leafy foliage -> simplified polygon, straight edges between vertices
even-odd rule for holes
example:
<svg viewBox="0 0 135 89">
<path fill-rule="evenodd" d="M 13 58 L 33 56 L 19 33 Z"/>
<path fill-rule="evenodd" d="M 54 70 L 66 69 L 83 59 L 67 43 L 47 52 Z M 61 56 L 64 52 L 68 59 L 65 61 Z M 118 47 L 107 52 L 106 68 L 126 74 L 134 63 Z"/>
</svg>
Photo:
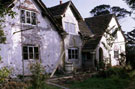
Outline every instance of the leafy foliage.
<svg viewBox="0 0 135 89">
<path fill-rule="evenodd" d="M 0 83 L 3 83 L 5 80 L 9 75 L 11 71 L 7 68 L 5 67 L 4 67 L 0 69 Z"/>
<path fill-rule="evenodd" d="M 129 76 L 125 69 L 123 68 L 115 67 L 111 67 L 113 68 L 110 68 L 106 70 L 99 71 L 99 73 L 93 77 L 107 78 L 110 78 L 116 76 L 119 78 L 129 78 Z"/>
<path fill-rule="evenodd" d="M 124 0 L 131 8 L 135 9 L 135 0 Z"/>
<path fill-rule="evenodd" d="M 126 43 L 126 48 L 127 54 L 126 52 L 127 56 L 126 55 L 127 58 L 127 63 L 130 63 L 134 69 L 135 67 L 135 29 L 131 31 L 126 34 L 127 44 Z"/>
<path fill-rule="evenodd" d="M 110 7 L 112 6 L 108 5 L 103 4 L 103 5 L 96 6 L 95 8 L 90 11 L 90 13 L 94 16 L 104 15 L 109 14 L 114 14 L 118 17 L 125 17 L 127 15 L 131 15 L 131 12 L 126 10 L 126 9 L 118 7 L 119 6 Z"/>
<path fill-rule="evenodd" d="M 30 66 L 30 68 L 32 75 L 31 77 L 32 79 L 30 88 L 29 86 L 28 89 L 45 89 L 45 81 L 47 77 L 47 75 L 45 75 L 44 71 L 46 70 L 42 67 L 41 63 L 37 62 L 36 63 L 32 63 Z"/>
<path fill-rule="evenodd" d="M 128 41 L 128 45 L 132 45 L 135 44 L 135 29 L 131 31 L 126 34 L 126 37 Z"/>
<path fill-rule="evenodd" d="M 13 10 L 12 12 L 12 4 L 10 7 L 9 4 L 14 0 L 0 0 L 0 43 L 5 43 L 6 39 L 6 38 L 3 31 L 4 25 L 3 25 L 5 21 L 5 16 L 9 16 L 13 18 L 14 18 L 15 13 L 16 14 Z"/>
</svg>

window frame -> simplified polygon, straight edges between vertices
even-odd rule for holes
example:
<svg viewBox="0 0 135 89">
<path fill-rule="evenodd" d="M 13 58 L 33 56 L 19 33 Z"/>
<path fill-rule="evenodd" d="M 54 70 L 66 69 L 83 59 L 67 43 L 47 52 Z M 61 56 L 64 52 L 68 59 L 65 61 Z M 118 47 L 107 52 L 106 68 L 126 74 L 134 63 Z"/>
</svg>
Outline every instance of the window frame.
<svg viewBox="0 0 135 89">
<path fill-rule="evenodd" d="M 40 58 L 40 53 L 39 46 L 29 45 L 23 45 L 22 48 L 22 58 L 23 60 L 39 60 Z M 30 58 L 31 54 L 30 56 L 30 49 L 31 47 L 33 51 L 32 52 L 33 58 Z M 27 52 L 24 52 L 24 47 L 27 47 Z M 38 48 L 38 52 L 35 52 L 35 48 Z M 26 59 L 24 57 L 24 56 L 26 53 L 27 57 Z M 38 58 L 37 59 L 35 54 L 38 54 Z"/>
<path fill-rule="evenodd" d="M 33 11 L 22 9 L 20 11 L 20 22 L 23 24 L 30 25 L 37 25 L 37 13 Z M 28 21 L 27 18 L 28 20 L 27 12 L 31 13 L 30 14 L 30 23 L 26 22 Z M 32 13 L 33 14 L 35 14 L 35 24 L 33 24 L 32 20 L 33 21 Z M 24 11 L 24 20 L 26 21 L 22 21 L 22 11 Z"/>
<path fill-rule="evenodd" d="M 75 59 L 75 60 L 79 59 L 79 48 L 69 48 L 68 51 L 68 59 L 70 60 Z"/>
<path fill-rule="evenodd" d="M 66 32 L 70 34 L 76 34 L 77 33 L 76 30 L 76 24 L 74 23 L 69 22 L 65 21 L 64 23 L 65 29 Z M 69 27 L 66 27 L 66 25 L 67 23 L 68 25 L 67 26 Z M 74 26 L 74 30 L 72 30 L 73 28 Z M 72 26 L 73 26 L 73 27 L 72 28 Z"/>
</svg>

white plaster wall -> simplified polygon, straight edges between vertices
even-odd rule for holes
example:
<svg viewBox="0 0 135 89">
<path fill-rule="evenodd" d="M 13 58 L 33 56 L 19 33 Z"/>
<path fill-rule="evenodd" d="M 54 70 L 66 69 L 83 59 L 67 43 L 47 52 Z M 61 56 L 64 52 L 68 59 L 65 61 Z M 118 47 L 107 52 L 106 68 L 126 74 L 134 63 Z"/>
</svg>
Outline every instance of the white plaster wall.
<svg viewBox="0 0 135 89">
<path fill-rule="evenodd" d="M 111 55 L 112 61 L 111 59 L 112 66 L 114 66 L 119 65 L 119 64 L 118 60 L 114 58 L 114 51 L 117 50 L 119 51 L 119 54 L 124 53 L 125 53 L 125 39 L 121 31 L 119 29 L 117 32 L 117 38 L 116 38 L 114 43 L 112 47 Z M 116 18 L 112 18 L 112 19 L 109 25 L 110 27 L 115 26 L 115 28 L 113 29 L 118 28 L 118 25 L 115 19 Z M 120 56 L 119 57 L 120 59 Z"/>
<path fill-rule="evenodd" d="M 1 50 L 0 55 L 1 53 L 2 59 L 0 67 L 1 66 L 10 66 L 8 67 L 13 68 L 13 75 L 23 74 L 23 67 L 22 56 L 22 45 L 25 43 L 22 43 L 22 38 L 21 31 L 19 31 L 23 28 L 21 23 L 20 22 L 20 8 L 19 10 L 18 6 L 20 3 L 22 4 L 24 0 L 20 0 L 20 2 L 17 0 L 15 3 L 15 7 L 13 7 L 13 12 L 14 10 L 17 14 L 14 19 L 11 19 L 11 18 L 7 16 L 6 18 L 6 22 L 5 23 L 6 27 L 4 28 L 5 34 L 7 38 L 6 44 L 0 44 Z M 40 55 L 41 61 L 44 67 L 45 65 L 46 67 L 46 71 L 48 72 L 52 72 L 56 64 L 59 59 L 61 51 L 61 38 L 56 29 L 51 23 L 48 18 L 45 17 L 45 18 L 41 15 L 41 11 L 39 7 L 32 1 L 34 6 L 37 10 L 40 13 L 36 14 L 39 16 L 37 16 L 39 23 L 37 26 L 33 26 L 33 27 L 37 27 L 39 31 L 38 31 L 37 35 L 41 37 L 42 38 L 41 40 L 42 46 L 40 43 Z M 29 65 L 29 61 L 25 60 L 24 63 L 25 68 L 29 68 L 28 67 Z M 33 32 L 32 30 L 36 30 L 31 28 L 31 32 Z M 24 71 L 24 72 L 28 72 L 28 71 L 29 70 L 25 69 L 27 71 Z M 13 33 L 16 32 L 15 34 Z M 30 6 L 29 4 L 28 6 Z M 26 38 L 25 40 L 27 40 Z"/>
<path fill-rule="evenodd" d="M 119 50 L 119 55 L 121 53 L 125 53 L 125 40 L 123 35 L 121 31 L 119 29 L 116 34 L 117 34 L 117 38 L 115 40 L 113 45 L 112 46 L 110 51 L 106 49 L 102 43 L 103 41 L 106 45 L 106 37 L 105 39 L 104 34 L 102 37 L 98 46 L 96 50 L 96 58 L 99 62 L 99 48 L 101 47 L 103 50 L 103 59 L 106 60 L 104 59 L 109 58 L 109 51 L 111 55 L 111 62 L 112 66 L 114 66 L 119 65 L 119 64 L 118 60 L 114 58 L 114 51 L 116 50 L 116 46 L 117 46 L 117 50 Z M 111 29 L 110 33 L 111 32 L 113 32 L 117 27 L 118 29 L 118 25 L 114 17 L 111 19 L 111 20 L 107 29 L 110 30 Z M 111 28 L 114 26 L 114 27 L 112 30 Z"/>
<path fill-rule="evenodd" d="M 20 23 L 19 12 L 18 14 L 19 10 L 16 8 L 18 5 L 18 3 L 16 3 L 14 8 L 11 9 L 17 13 L 17 14 L 14 19 L 10 19 L 12 18 L 8 16 L 5 17 L 5 28 L 3 28 L 3 29 L 5 33 L 6 39 L 7 37 L 6 44 L 0 44 L 1 45 L 1 49 L 3 50 L 0 51 L 2 58 L 2 62 L 1 60 L 2 64 L 1 64 L 2 66 L 1 67 L 5 66 L 9 66 L 7 67 L 14 69 L 12 70 L 13 74 L 12 76 L 14 76 L 16 74 L 22 74 L 22 59 L 21 61 L 22 57 L 21 38 L 21 33 L 15 33 L 14 35 L 14 32 L 20 31 Z"/>
<path fill-rule="evenodd" d="M 65 22 L 68 22 L 73 23 L 77 26 L 75 28 L 76 30 L 74 34 L 72 33 L 68 33 L 68 34 L 64 40 L 65 44 L 65 49 L 66 57 L 65 55 L 66 62 L 72 62 L 75 68 L 80 68 L 81 66 L 81 61 L 82 63 L 81 58 L 81 50 L 82 42 L 78 33 L 79 31 L 78 22 L 73 13 L 70 7 L 68 7 L 64 15 L 63 14 L 62 22 L 64 30 L 65 28 Z M 79 59 L 77 60 L 68 60 L 68 49 L 71 48 L 75 48 L 73 47 L 78 48 L 79 48 Z"/>
<path fill-rule="evenodd" d="M 107 44 L 106 39 L 103 35 L 96 49 L 96 60 L 99 61 L 99 49 L 102 48 L 103 52 L 103 58 L 104 60 L 108 58 L 109 58 L 109 50 L 106 49 L 102 43 L 103 41 L 106 45 Z"/>
<path fill-rule="evenodd" d="M 76 33 L 72 35 L 78 35 L 79 30 L 78 23 L 78 22 L 73 13 L 70 7 L 68 7 L 65 13 L 65 14 L 62 19 L 63 28 L 65 29 L 65 23 L 63 22 L 68 22 L 73 23 L 77 26 L 75 27 L 76 29 Z M 70 34 L 72 34 L 71 32 Z"/>
<path fill-rule="evenodd" d="M 37 11 L 39 12 L 38 14 L 38 18 L 37 16 L 39 24 L 38 25 L 38 29 L 36 30 L 39 30 L 37 34 L 36 35 L 40 36 L 41 41 L 40 43 L 42 44 L 39 44 L 40 52 L 40 59 L 43 66 L 45 67 L 46 71 L 46 72 L 51 73 L 55 67 L 60 57 L 61 51 L 61 41 L 62 41 L 60 36 L 58 32 L 57 32 L 55 27 L 52 24 L 47 17 L 43 17 L 41 14 L 41 11 L 39 7 L 37 6 L 36 5 Z M 26 66 L 29 65 L 28 61 L 24 61 L 26 62 Z M 28 71 L 27 69 L 26 71 Z"/>
<path fill-rule="evenodd" d="M 118 30 L 117 35 L 117 39 L 116 39 L 114 44 L 112 48 L 113 48 L 112 51 L 112 59 L 115 59 L 113 60 L 112 60 L 112 64 L 113 66 L 118 65 L 119 65 L 119 64 L 118 60 L 114 58 L 114 51 L 119 50 L 119 54 L 124 53 L 125 54 L 126 53 L 125 50 L 126 52 L 125 47 L 125 40 L 120 30 L 119 32 Z M 119 57 L 120 59 L 120 56 Z"/>
<path fill-rule="evenodd" d="M 46 71 L 50 73 L 52 72 L 55 67 L 57 63 L 60 58 L 62 46 L 62 40 L 60 36 L 49 20 L 46 18 L 45 17 L 45 22 L 48 24 L 46 25 L 48 29 L 47 31 L 42 31 L 44 30 L 40 31 L 39 35 L 40 33 L 42 36 L 42 40 L 41 38 L 42 44 L 40 50 L 41 48 L 41 50 L 40 54 L 41 53 L 40 57 L 41 55 L 41 60 L 43 64 L 46 68 Z M 41 26 L 43 26 L 42 24 Z"/>
</svg>

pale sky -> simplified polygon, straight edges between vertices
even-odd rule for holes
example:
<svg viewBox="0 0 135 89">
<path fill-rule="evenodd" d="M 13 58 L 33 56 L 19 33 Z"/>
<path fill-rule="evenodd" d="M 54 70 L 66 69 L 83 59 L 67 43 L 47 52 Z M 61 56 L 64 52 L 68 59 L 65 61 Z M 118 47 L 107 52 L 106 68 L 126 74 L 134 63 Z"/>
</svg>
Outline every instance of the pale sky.
<svg viewBox="0 0 135 89">
<path fill-rule="evenodd" d="M 94 8 L 94 7 L 98 5 L 105 4 L 113 6 L 119 6 L 119 7 L 127 9 L 127 10 L 131 10 L 123 0 L 72 0 L 72 1 L 82 16 L 84 18 L 89 17 L 91 16 L 89 12 L 90 10 Z M 121 25 L 123 30 L 126 31 L 131 31 L 133 29 L 135 22 L 135 21 L 130 18 L 132 17 L 128 17 L 126 18 L 125 18 L 120 21 L 119 21 Z M 42 0 L 45 4 L 48 8 L 49 7 L 53 6 L 58 5 L 60 0 Z M 63 3 L 67 1 L 70 1 L 68 0 L 62 0 L 63 2 Z"/>
</svg>

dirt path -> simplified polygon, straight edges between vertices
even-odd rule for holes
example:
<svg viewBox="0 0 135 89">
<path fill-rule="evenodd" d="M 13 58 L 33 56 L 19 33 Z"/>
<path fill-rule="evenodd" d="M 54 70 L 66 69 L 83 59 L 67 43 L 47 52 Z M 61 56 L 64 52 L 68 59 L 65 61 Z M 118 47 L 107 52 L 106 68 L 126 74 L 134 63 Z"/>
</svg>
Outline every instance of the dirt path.
<svg viewBox="0 0 135 89">
<path fill-rule="evenodd" d="M 53 82 L 63 78 L 72 78 L 72 76 L 67 76 L 69 77 L 63 77 L 59 78 L 49 79 L 45 82 L 50 85 L 56 86 L 62 89 L 70 89 L 61 85 L 56 82 L 57 83 Z"/>
</svg>

